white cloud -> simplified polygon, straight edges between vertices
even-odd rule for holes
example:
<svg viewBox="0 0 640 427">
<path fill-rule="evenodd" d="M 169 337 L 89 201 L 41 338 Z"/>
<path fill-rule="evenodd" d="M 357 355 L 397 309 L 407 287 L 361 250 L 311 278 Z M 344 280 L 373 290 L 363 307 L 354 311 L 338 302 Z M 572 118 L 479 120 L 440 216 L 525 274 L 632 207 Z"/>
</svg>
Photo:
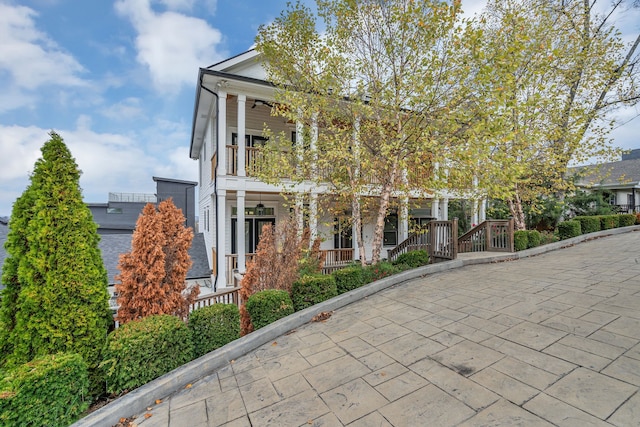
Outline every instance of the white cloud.
<svg viewBox="0 0 640 427">
<path fill-rule="evenodd" d="M 112 104 L 102 110 L 101 114 L 110 119 L 117 121 L 125 121 L 136 120 L 144 117 L 144 111 L 142 103 L 139 98 L 129 97 L 118 102 Z"/>
<path fill-rule="evenodd" d="M 222 59 L 223 55 L 217 51 L 217 46 L 222 42 L 222 33 L 216 29 L 211 27 L 205 20 L 170 11 L 158 13 L 152 9 L 150 0 L 118 0 L 115 5 L 117 12 L 130 20 L 137 33 L 135 43 L 137 51 L 137 61 L 149 70 L 154 87 L 161 92 L 170 93 L 175 93 L 184 85 L 193 86 L 197 68 Z M 176 0 L 165 0 L 164 3 L 172 3 L 175 7 L 179 3 L 186 3 Z"/>
<path fill-rule="evenodd" d="M 87 83 L 77 75 L 85 71 L 84 67 L 71 55 L 63 50 L 45 34 L 37 29 L 34 22 L 36 12 L 29 8 L 0 3 L 0 66 L 0 70 L 8 72 L 14 85 L 22 89 L 34 90 L 39 87 L 52 85 L 61 86 L 83 86 Z"/>
</svg>

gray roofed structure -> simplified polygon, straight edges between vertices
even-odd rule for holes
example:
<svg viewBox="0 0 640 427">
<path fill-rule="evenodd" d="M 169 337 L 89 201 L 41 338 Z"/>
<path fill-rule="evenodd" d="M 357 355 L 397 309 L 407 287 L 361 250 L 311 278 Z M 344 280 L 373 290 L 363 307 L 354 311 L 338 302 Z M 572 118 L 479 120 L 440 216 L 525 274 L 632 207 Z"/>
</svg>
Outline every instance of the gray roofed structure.
<svg viewBox="0 0 640 427">
<path fill-rule="evenodd" d="M 632 158 L 630 159 L 607 163 L 600 165 L 594 165 L 578 167 L 573 169 L 574 173 L 580 174 L 577 184 L 580 186 L 589 187 L 612 188 L 640 188 L 640 158 Z"/>
</svg>

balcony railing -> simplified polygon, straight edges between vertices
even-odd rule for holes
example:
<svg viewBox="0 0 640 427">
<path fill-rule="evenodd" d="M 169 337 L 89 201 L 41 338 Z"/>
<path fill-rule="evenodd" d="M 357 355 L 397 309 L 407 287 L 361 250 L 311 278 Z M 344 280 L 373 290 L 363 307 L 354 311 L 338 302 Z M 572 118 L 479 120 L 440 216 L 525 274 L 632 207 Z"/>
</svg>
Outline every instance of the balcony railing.
<svg viewBox="0 0 640 427">
<path fill-rule="evenodd" d="M 617 212 L 622 214 L 631 213 L 640 213 L 640 205 L 624 204 L 619 204 L 614 206 Z"/>
</svg>

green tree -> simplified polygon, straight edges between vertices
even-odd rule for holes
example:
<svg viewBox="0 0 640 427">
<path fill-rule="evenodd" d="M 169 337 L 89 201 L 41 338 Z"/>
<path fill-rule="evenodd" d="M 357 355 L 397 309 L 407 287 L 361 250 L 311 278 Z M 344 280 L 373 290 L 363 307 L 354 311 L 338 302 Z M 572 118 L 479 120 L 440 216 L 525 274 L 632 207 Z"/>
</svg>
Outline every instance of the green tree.
<svg viewBox="0 0 640 427">
<path fill-rule="evenodd" d="M 479 72 L 472 70 L 473 44 L 477 42 L 477 35 L 461 18 L 460 2 L 399 0 L 382 2 L 378 1 L 317 0 L 317 15 L 299 3 L 292 5 L 269 25 L 260 28 L 255 47 L 264 56 L 268 79 L 276 85 L 274 113 L 298 124 L 297 143 L 290 157 L 280 155 L 283 149 L 292 145 L 284 135 L 270 135 L 266 158 L 276 167 L 263 169 L 261 179 L 273 183 L 312 183 L 319 188 L 325 188 L 352 211 L 354 236 L 362 236 L 362 217 L 370 211 L 375 223 L 371 261 L 379 262 L 383 239 L 384 222 L 394 198 L 400 200 L 410 196 L 432 197 L 434 193 L 447 188 L 469 188 L 478 157 L 485 154 L 486 138 L 479 137 L 483 111 L 474 101 L 477 96 L 470 83 Z M 359 237 L 357 244 L 362 262 L 366 260 L 363 242 Z"/>
<path fill-rule="evenodd" d="M 6 246 L 8 258 L 3 269 L 3 280 L 7 280 L 7 289 L 2 294 L 2 323 L 9 330 L 3 338 L 7 340 L 2 346 L 12 348 L 5 360 L 12 365 L 27 362 L 38 356 L 60 352 L 79 353 L 93 371 L 100 361 L 100 354 L 112 319 L 108 304 L 107 277 L 98 246 L 99 236 L 91 212 L 84 203 L 79 185 L 80 171 L 61 137 L 52 131 L 49 139 L 42 147 L 42 157 L 36 162 L 29 186 L 15 204 L 10 223 L 10 235 Z"/>
<path fill-rule="evenodd" d="M 613 14 L 626 3 L 622 0 L 615 0 L 604 14 L 597 13 L 596 1 L 582 0 L 491 0 L 480 23 L 485 36 L 482 47 L 483 59 L 477 66 L 490 69 L 489 78 L 479 82 L 479 88 L 486 96 L 485 107 L 491 114 L 493 153 L 480 179 L 480 186 L 488 191 L 490 197 L 501 198 L 508 202 L 517 229 L 525 229 L 525 204 L 534 212 L 545 209 L 537 204 L 547 196 L 560 194 L 572 188 L 571 181 L 565 179 L 568 164 L 596 157 L 609 159 L 616 153 L 606 136 L 612 125 L 611 114 L 618 106 L 636 104 L 640 98 L 637 63 L 640 34 L 631 45 L 623 43 L 619 33 L 611 23 Z"/>
<path fill-rule="evenodd" d="M 169 199 L 160 203 L 157 210 L 153 204 L 149 203 L 145 206 L 137 222 L 133 236 L 131 252 L 121 255 L 119 264 L 120 274 L 115 277 L 121 282 L 115 285 L 118 307 L 117 320 L 122 323 L 156 314 L 168 314 L 184 318 L 188 315 L 189 307 L 197 297 L 200 290 L 196 287 L 186 290 L 186 275 L 192 264 L 188 251 L 193 237 L 193 231 L 184 225 L 185 220 L 181 211 Z"/>
</svg>

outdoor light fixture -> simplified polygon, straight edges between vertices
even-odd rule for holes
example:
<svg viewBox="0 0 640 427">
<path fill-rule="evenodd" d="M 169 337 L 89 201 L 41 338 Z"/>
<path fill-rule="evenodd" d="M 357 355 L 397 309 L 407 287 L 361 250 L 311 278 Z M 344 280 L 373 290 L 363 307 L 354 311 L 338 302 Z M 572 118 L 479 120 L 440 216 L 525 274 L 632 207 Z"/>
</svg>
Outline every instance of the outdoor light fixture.
<svg viewBox="0 0 640 427">
<path fill-rule="evenodd" d="M 256 108 L 256 106 L 261 106 L 265 105 L 271 108 L 274 106 L 270 103 L 262 100 L 255 99 L 253 105 L 251 108 Z"/>
<path fill-rule="evenodd" d="M 261 193 L 260 196 L 260 201 L 256 206 L 255 211 L 255 215 L 258 216 L 263 216 L 265 212 L 265 207 L 263 203 L 262 205 L 261 198 Z"/>
</svg>

